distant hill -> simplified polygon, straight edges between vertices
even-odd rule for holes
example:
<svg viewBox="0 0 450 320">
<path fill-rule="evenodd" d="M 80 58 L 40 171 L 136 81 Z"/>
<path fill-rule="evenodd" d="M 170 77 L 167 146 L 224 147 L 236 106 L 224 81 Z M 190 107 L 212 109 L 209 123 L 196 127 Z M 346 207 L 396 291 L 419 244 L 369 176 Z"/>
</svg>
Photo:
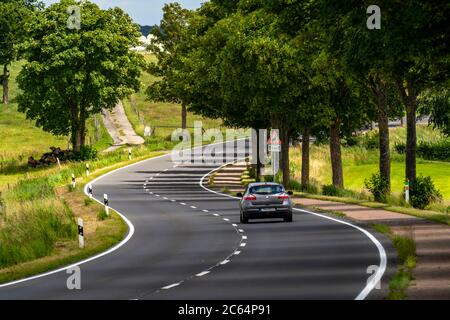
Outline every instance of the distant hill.
<svg viewBox="0 0 450 320">
<path fill-rule="evenodd" d="M 151 31 L 154 27 L 155 26 L 140 26 L 141 33 L 146 37 L 149 35 Z"/>
</svg>

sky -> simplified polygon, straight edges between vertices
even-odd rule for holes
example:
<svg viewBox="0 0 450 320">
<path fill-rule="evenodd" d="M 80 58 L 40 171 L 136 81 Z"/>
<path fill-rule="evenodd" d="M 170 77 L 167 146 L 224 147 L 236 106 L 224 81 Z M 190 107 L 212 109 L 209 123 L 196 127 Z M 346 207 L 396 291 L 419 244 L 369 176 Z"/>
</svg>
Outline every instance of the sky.
<svg viewBox="0 0 450 320">
<path fill-rule="evenodd" d="M 118 6 L 128 13 L 138 23 L 142 25 L 152 25 L 159 24 L 162 17 L 162 8 L 165 3 L 172 2 L 179 2 L 184 8 L 193 9 L 200 7 L 200 4 L 207 0 L 178 0 L 174 1 L 170 0 L 90 0 L 104 9 Z M 59 0 L 42 0 L 46 5 L 57 2 Z"/>
</svg>

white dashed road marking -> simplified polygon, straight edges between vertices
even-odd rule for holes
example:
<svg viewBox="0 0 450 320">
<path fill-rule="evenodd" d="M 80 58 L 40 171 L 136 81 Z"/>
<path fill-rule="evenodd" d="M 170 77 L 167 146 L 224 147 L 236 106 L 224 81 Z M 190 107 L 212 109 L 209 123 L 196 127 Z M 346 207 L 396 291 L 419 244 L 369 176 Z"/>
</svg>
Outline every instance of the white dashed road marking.
<svg viewBox="0 0 450 320">
<path fill-rule="evenodd" d="M 225 265 L 231 262 L 231 257 L 239 255 L 242 252 L 237 249 L 222 261 L 217 264 L 208 270 L 199 273 L 194 276 L 201 277 L 211 273 L 212 269 L 216 267 Z M 221 218 L 226 222 L 230 223 L 234 228 L 236 232 L 241 234 L 245 232 L 243 229 L 238 229 L 238 224 L 231 223 L 229 218 Z M 185 280 L 178 282 L 161 288 L 161 290 L 166 290 L 174 288 L 182 284 Z M 244 240 L 247 240 L 247 236 L 242 235 L 241 241 L 238 248 L 246 247 Z M 151 194 L 157 197 L 160 197 L 160 195 L 149 191 L 146 187 L 149 181 L 148 178 L 145 184 L 144 182 L 144 188 Z M 217 213 L 212 214 L 206 209 L 200 210 L 205 213 L 209 213 L 216 217 L 221 217 L 221 215 Z M 176 202 L 176 199 L 170 199 L 167 197 L 163 197 L 164 200 L 168 200 L 172 202 Z M 161 175 L 161 172 L 150 178 L 150 180 L 156 177 Z M 180 201 L 180 205 L 186 206 L 189 204 Z M 190 208 L 197 209 L 197 207 L 193 205 L 190 205 Z M 163 172 L 169 171 L 169 169 L 165 169 Z M 174 168 L 178 167 L 178 165 L 175 165 Z"/>
<path fill-rule="evenodd" d="M 180 285 L 181 283 L 180 281 L 179 283 L 175 283 L 164 287 L 161 289 L 165 290 L 173 288 Z"/>
<path fill-rule="evenodd" d="M 210 273 L 210 271 L 204 271 L 196 275 L 197 277 L 201 277 L 205 275 Z"/>
</svg>

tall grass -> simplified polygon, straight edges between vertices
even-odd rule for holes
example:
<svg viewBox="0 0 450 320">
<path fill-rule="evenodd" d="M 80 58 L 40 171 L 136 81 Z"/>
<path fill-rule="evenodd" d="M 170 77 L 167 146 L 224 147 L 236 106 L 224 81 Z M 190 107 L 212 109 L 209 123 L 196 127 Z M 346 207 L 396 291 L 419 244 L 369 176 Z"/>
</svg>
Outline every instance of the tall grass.
<svg viewBox="0 0 450 320">
<path fill-rule="evenodd" d="M 7 214 L 3 217 L 2 226 L 0 233 L 0 267 L 5 267 L 32 260 L 43 257 L 51 253 L 57 241 L 74 239 L 77 234 L 77 228 L 71 211 L 59 199 L 46 199 L 42 200 L 28 201 L 23 203 L 17 202 L 12 206 L 7 206 Z"/>
<path fill-rule="evenodd" d="M 78 178 L 85 176 L 85 163 L 73 162 L 63 165 L 61 169 L 56 166 L 46 171 L 47 175 L 32 177 L 28 176 L 18 182 L 11 188 L 0 194 L 0 268 L 6 267 L 50 255 L 57 243 L 72 240 L 76 237 L 77 229 L 73 214 L 61 199 L 57 197 L 55 188 L 70 183 L 72 172 Z M 102 155 L 99 159 L 90 162 L 91 172 L 100 169 L 128 161 L 128 154 L 127 150 L 118 150 L 112 153 Z M 153 155 L 146 146 L 134 148 L 132 153 L 134 158 Z"/>
</svg>

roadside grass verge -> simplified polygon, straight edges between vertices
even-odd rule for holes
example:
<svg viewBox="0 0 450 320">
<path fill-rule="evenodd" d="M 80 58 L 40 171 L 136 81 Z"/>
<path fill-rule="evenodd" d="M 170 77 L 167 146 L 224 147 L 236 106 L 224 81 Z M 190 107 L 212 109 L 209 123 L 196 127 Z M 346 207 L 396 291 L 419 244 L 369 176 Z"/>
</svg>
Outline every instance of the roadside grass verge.
<svg viewBox="0 0 450 320">
<path fill-rule="evenodd" d="M 345 188 L 360 194 L 364 191 L 364 180 L 371 177 L 372 174 L 378 172 L 379 164 L 379 150 L 372 148 L 368 148 L 363 145 L 358 145 L 354 146 L 342 146 L 342 154 Z M 450 207 L 450 185 L 448 182 L 450 179 L 450 162 L 430 161 L 418 158 L 417 161 L 417 175 L 431 176 L 436 186 L 442 193 L 444 200 L 443 206 Z M 403 188 L 405 177 L 405 156 L 394 151 L 394 147 L 395 143 L 406 143 L 406 128 L 390 128 L 391 148 L 391 172 L 392 190 L 394 195 L 398 196 L 403 192 Z M 332 180 L 331 175 L 331 164 L 329 146 L 324 144 L 319 145 L 313 144 L 310 151 L 310 175 L 313 182 L 319 186 L 331 184 Z M 293 174 L 292 179 L 296 181 L 301 181 L 301 146 L 291 148 L 290 155 L 291 158 L 290 167 Z M 417 125 L 417 135 L 418 141 L 433 141 L 440 138 L 441 132 L 423 125 Z M 357 137 L 363 139 L 374 132 Z M 373 144 L 377 145 L 378 141 L 376 139 Z"/>
<path fill-rule="evenodd" d="M 17 107 L 16 98 L 18 90 L 16 78 L 22 67 L 24 61 L 18 61 L 11 64 L 10 91 L 11 104 L 5 105 L 0 102 L 0 191 L 10 184 L 13 184 L 27 175 L 48 175 L 47 171 L 52 169 L 46 167 L 38 168 L 29 168 L 27 165 L 28 158 L 32 156 L 39 160 L 43 153 L 49 152 L 51 146 L 67 149 L 68 145 L 68 138 L 65 136 L 55 136 L 49 133 L 45 132 L 40 128 L 36 127 L 34 121 L 27 120 L 25 114 L 18 112 Z M 97 116 L 99 126 L 95 126 L 93 117 L 89 118 L 87 122 L 87 142 L 100 151 L 105 149 L 110 146 L 113 142 L 102 122 L 99 116 Z"/>
<path fill-rule="evenodd" d="M 1 194 L 0 201 L 0 282 L 6 282 L 54 269 L 104 251 L 122 240 L 128 229 L 124 221 L 113 212 L 110 217 L 103 217 L 99 214 L 103 207 L 84 195 L 83 186 L 92 179 L 110 171 L 145 159 L 154 157 L 163 154 L 159 152 L 149 152 L 145 147 L 133 148 L 134 158 L 130 161 L 128 157 L 128 153 L 121 150 L 105 155 L 97 161 L 90 162 L 91 173 L 90 177 L 85 177 L 85 163 L 70 163 L 55 171 L 51 175 L 22 180 Z M 82 217 L 85 223 L 85 233 L 86 249 L 78 249 L 76 217 Z M 77 186 L 74 191 L 69 188 L 72 172 L 77 176 Z"/>
<path fill-rule="evenodd" d="M 422 210 L 409 207 L 398 206 L 382 203 L 371 201 L 363 200 L 359 200 L 354 198 L 344 197 L 339 197 L 327 196 L 312 194 L 301 192 L 294 192 L 295 196 L 306 198 L 321 200 L 353 204 L 377 209 L 381 209 L 385 210 L 413 216 L 440 223 L 450 225 L 450 213 L 441 212 L 428 210 Z"/>
<path fill-rule="evenodd" d="M 406 292 L 412 280 L 414 280 L 413 271 L 415 269 L 417 261 L 416 250 L 416 245 L 412 236 L 413 235 L 398 235 L 392 232 L 391 228 L 387 225 L 381 224 L 375 224 L 371 226 L 379 232 L 388 236 L 396 249 L 398 257 L 401 263 L 398 268 L 397 272 L 389 282 L 389 293 L 386 299 L 389 300 L 403 300 L 407 298 L 407 294 Z"/>
</svg>

